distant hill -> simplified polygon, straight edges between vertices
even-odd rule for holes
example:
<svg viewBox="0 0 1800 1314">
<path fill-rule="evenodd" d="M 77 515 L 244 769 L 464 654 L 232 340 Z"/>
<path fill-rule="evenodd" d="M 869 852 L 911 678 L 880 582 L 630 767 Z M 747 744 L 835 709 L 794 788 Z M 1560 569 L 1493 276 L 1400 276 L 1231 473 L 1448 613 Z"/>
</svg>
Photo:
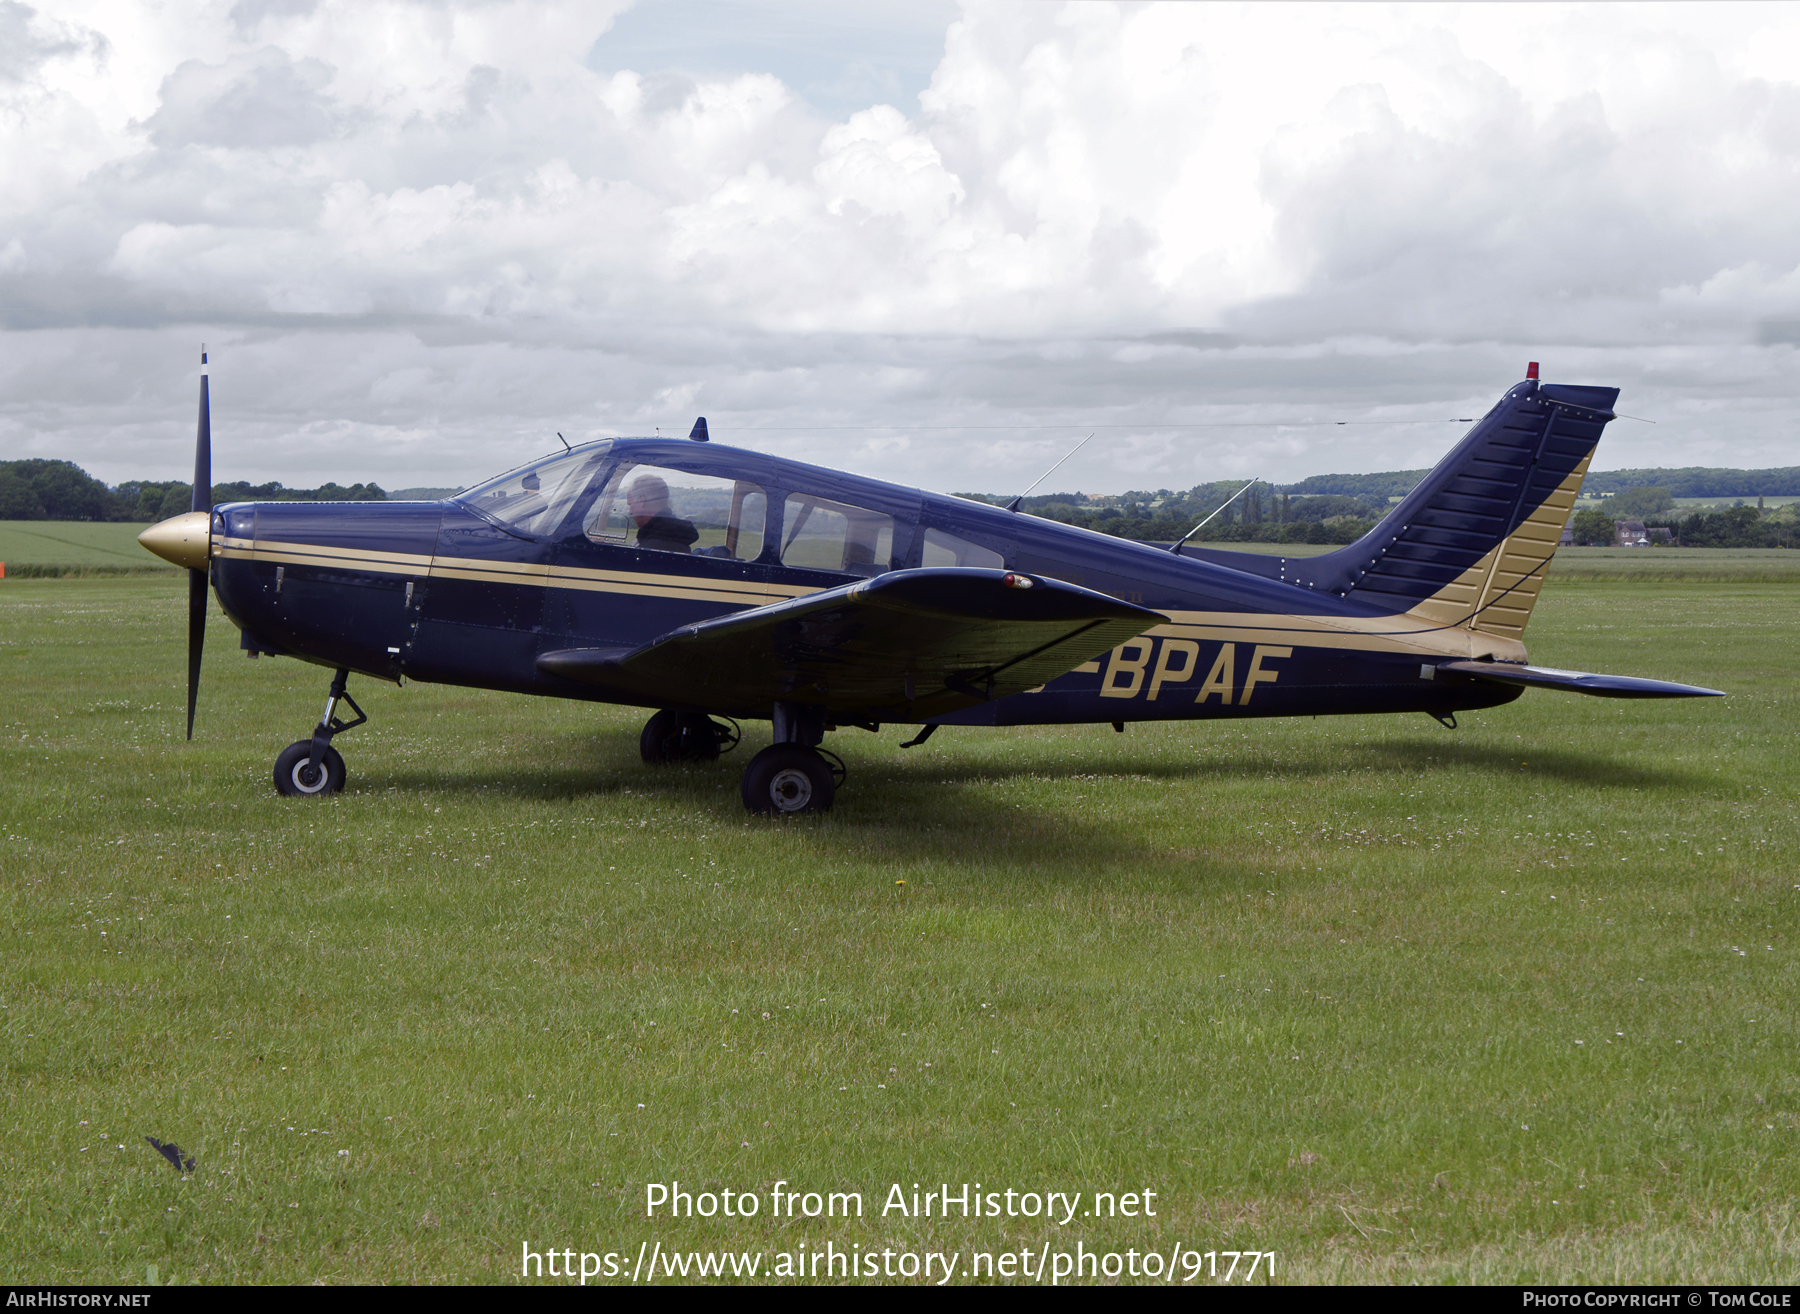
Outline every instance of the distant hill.
<svg viewBox="0 0 1800 1314">
<path fill-rule="evenodd" d="M 414 487 L 392 491 L 387 494 L 387 500 L 404 501 L 436 501 L 452 496 L 462 490 L 459 485 L 449 487 Z"/>
<path fill-rule="evenodd" d="M 189 485 L 176 481 L 128 480 L 110 487 L 70 462 L 31 459 L 0 462 L 0 520 L 106 521 L 151 522 L 186 511 L 192 500 Z M 1800 497 L 1800 466 L 1763 469 L 1699 467 L 1632 469 L 1588 473 L 1582 495 L 1618 494 L 1633 488 L 1665 488 L 1673 498 Z M 1419 469 L 1358 474 L 1340 473 L 1311 476 L 1292 483 L 1265 485 L 1251 500 L 1269 498 L 1268 489 L 1286 498 L 1278 519 L 1321 520 L 1345 515 L 1380 518 L 1391 501 L 1409 492 L 1430 471 Z M 1025 499 L 1023 510 L 1071 523 L 1086 524 L 1101 517 L 1180 517 L 1210 512 L 1239 488 L 1237 482 L 1226 480 L 1175 493 L 1167 489 L 1130 491 L 1119 495 L 1093 496 L 1077 492 L 1038 494 Z M 278 481 L 254 485 L 240 481 L 213 486 L 213 502 L 270 500 L 440 500 L 461 491 L 458 486 L 415 486 L 388 493 L 372 482 L 341 486 L 331 481 L 313 489 L 285 488 Z M 968 493 L 960 495 L 1003 505 L 1011 496 Z M 1262 513 L 1252 509 L 1247 524 L 1260 523 Z M 1223 521 L 1229 525 L 1243 508 L 1235 508 Z"/>
<path fill-rule="evenodd" d="M 1621 493 L 1631 488 L 1650 487 L 1667 488 L 1674 498 L 1721 497 L 1800 496 L 1800 466 L 1762 469 L 1696 467 L 1630 469 L 1590 472 L 1583 483 L 1582 496 Z M 1430 471 L 1426 469 L 1362 474 L 1335 474 L 1315 476 L 1276 487 L 1291 494 L 1333 494 L 1379 500 L 1402 496 Z"/>
<path fill-rule="evenodd" d="M 1800 496 L 1800 466 L 1763 469 L 1745 469 L 1696 467 L 1632 469 L 1588 473 L 1581 492 L 1586 496 L 1623 492 L 1632 487 L 1666 487 L 1673 497 L 1721 497 Z"/>
<path fill-rule="evenodd" d="M 1330 494 L 1384 502 L 1390 498 L 1403 496 L 1429 473 L 1428 469 L 1362 474 L 1334 474 L 1311 476 L 1296 483 L 1276 485 L 1281 491 L 1296 495 Z"/>
</svg>

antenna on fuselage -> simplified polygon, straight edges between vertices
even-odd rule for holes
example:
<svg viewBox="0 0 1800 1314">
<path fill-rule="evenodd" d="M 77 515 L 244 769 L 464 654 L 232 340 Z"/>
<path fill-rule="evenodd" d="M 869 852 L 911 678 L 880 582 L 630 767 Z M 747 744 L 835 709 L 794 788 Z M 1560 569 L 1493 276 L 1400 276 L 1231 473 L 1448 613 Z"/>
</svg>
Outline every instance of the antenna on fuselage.
<svg viewBox="0 0 1800 1314">
<path fill-rule="evenodd" d="M 1054 464 L 1020 494 L 1005 505 L 1004 510 L 1017 513 L 1024 497 L 1028 494 L 1071 458 L 1089 441 L 1094 437 L 1095 433 L 1091 433 Z"/>
<path fill-rule="evenodd" d="M 555 434 L 563 444 L 566 451 L 572 451 L 572 449 L 563 435 L 559 431 Z"/>
<path fill-rule="evenodd" d="M 1198 524 L 1191 529 L 1170 547 L 1170 553 L 1179 553 L 1180 548 L 1196 533 L 1214 518 L 1220 514 L 1244 493 L 1260 481 L 1260 477 L 1253 478 Z"/>
</svg>

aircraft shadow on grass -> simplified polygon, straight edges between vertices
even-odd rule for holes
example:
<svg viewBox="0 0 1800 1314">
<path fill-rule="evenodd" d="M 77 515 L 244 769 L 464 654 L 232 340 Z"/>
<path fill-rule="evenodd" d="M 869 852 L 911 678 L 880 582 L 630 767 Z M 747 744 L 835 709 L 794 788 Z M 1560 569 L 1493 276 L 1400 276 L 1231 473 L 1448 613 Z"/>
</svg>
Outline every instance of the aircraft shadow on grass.
<svg viewBox="0 0 1800 1314">
<path fill-rule="evenodd" d="M 1506 748 L 1491 745 L 1448 743 L 1422 739 L 1401 743 L 1394 742 L 1366 745 L 1359 751 L 1383 761 L 1381 769 L 1393 771 L 1428 766 L 1433 769 L 1449 767 L 1509 776 L 1525 775 L 1555 780 L 1562 787 L 1581 787 L 1597 794 L 1621 788 L 1677 788 L 1691 790 L 1713 783 L 1687 770 L 1636 766 L 1607 753 L 1589 753 L 1545 746 Z"/>
<path fill-rule="evenodd" d="M 881 788 L 881 806 L 867 810 L 836 810 L 822 828 L 794 818 L 795 833 L 807 835 L 810 848 L 822 851 L 849 844 L 861 855 L 903 861 L 959 859 L 970 862 L 1001 847 L 1007 865 L 1058 868 L 1103 854 L 1108 862 L 1148 860 L 1158 851 L 1149 839 L 1123 836 L 1102 817 L 1084 817 L 1075 811 L 1034 803 L 1022 809 L 1012 799 L 975 789 L 956 788 L 949 807 L 944 786 L 1046 773 L 917 771 L 912 779 L 891 768 L 858 762 L 855 777 Z M 738 792 L 727 764 L 685 764 L 652 773 L 632 769 L 626 757 L 608 754 L 597 771 L 591 768 L 523 769 L 516 773 L 437 774 L 413 770 L 369 776 L 369 789 L 480 796 L 579 805 L 584 801 L 676 803 L 682 816 L 731 833 L 744 822 Z M 658 821 L 657 840 L 663 840 L 679 817 Z"/>
<path fill-rule="evenodd" d="M 1374 800 L 1386 781 L 1414 783 L 1423 774 L 1450 772 L 1460 777 L 1528 777 L 1554 783 L 1566 800 L 1605 797 L 1620 789 L 1695 789 L 1707 783 L 1688 771 L 1628 765 L 1611 756 L 1559 748 L 1505 748 L 1422 736 L 1398 741 L 1310 747 L 1284 759 L 1277 750 L 1221 751 L 1211 747 L 1200 760 L 1089 758 L 1073 751 L 1064 762 L 984 762 L 933 755 L 852 760 L 853 769 L 880 797 L 878 808 L 838 810 L 830 826 L 812 832 L 816 847 L 851 839 L 862 852 L 872 843 L 901 859 L 966 857 L 1003 847 L 1007 864 L 1058 869 L 1103 857 L 1108 864 L 1159 861 L 1168 857 L 1157 836 L 1131 834 L 1106 815 L 1035 798 L 1021 807 L 1013 791 L 980 789 L 1025 780 L 1103 788 L 1116 800 L 1118 787 L 1141 781 L 1147 790 L 1174 784 L 1275 779 L 1289 788 L 1359 773 L 1367 779 Z M 490 790 L 559 803 L 622 798 L 679 802 L 684 813 L 702 812 L 727 825 L 739 818 L 728 760 L 642 771 L 614 735 L 594 740 L 589 762 L 508 772 L 394 773 L 380 783 L 400 789 L 475 794 Z M 1242 857 L 1223 854 L 1189 864 L 1236 870 Z"/>
</svg>

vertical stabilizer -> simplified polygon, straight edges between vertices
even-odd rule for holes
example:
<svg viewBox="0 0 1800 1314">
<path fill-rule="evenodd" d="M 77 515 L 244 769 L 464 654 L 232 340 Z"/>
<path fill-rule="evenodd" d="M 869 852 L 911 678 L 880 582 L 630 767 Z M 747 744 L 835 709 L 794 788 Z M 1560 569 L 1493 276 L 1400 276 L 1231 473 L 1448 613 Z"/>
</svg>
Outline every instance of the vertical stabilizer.
<svg viewBox="0 0 1800 1314">
<path fill-rule="evenodd" d="M 1614 388 L 1545 384 L 1532 377 L 1514 387 L 1370 533 L 1341 551 L 1285 566 L 1303 584 L 1448 626 L 1519 640 L 1527 624 L 1548 567 L 1618 393 Z"/>
</svg>

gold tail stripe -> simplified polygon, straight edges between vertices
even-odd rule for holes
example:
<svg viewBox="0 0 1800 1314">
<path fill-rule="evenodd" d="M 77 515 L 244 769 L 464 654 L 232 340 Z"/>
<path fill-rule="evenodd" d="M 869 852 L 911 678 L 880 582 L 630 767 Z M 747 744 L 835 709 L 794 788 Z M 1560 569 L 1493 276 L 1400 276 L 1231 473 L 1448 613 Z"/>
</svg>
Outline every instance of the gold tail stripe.
<svg viewBox="0 0 1800 1314">
<path fill-rule="evenodd" d="M 1511 535 L 1434 595 L 1411 608 L 1407 615 L 1439 625 L 1453 626 L 1519 643 L 1535 606 L 1549 564 L 1574 505 L 1595 449 L 1591 448 L 1568 476 L 1524 519 Z"/>
</svg>

